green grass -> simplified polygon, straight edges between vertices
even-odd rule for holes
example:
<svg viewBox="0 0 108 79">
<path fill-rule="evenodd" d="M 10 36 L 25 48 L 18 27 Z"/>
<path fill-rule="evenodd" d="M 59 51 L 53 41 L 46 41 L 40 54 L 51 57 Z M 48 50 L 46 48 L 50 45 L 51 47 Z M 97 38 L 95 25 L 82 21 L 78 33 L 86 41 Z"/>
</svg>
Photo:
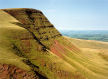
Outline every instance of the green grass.
<svg viewBox="0 0 108 79">
<path fill-rule="evenodd" d="M 21 31 L 26 31 L 24 29 L 19 27 L 20 26 L 16 26 L 10 23 L 11 22 L 17 22 L 17 20 L 16 20 L 12 17 L 6 13 L 0 10 L 0 63 L 5 64 L 11 64 L 17 66 L 26 70 L 30 70 L 30 67 L 28 66 L 24 63 L 22 61 L 23 58 L 18 56 L 15 54 L 13 53 L 15 52 L 13 48 L 12 50 L 12 43 L 10 41 L 14 40 L 12 39 L 10 38 L 14 36 L 12 33 L 12 31 L 15 31 L 13 32 L 15 35 L 15 33 L 19 33 Z M 18 31 L 16 32 L 15 30 L 16 30 Z"/>
<path fill-rule="evenodd" d="M 33 69 L 31 67 L 23 62 L 23 60 L 27 60 L 28 59 L 33 65 L 34 63 L 34 65 L 39 67 L 40 68 L 35 70 L 37 71 L 41 74 L 48 77 L 50 79 L 56 79 L 54 78 L 58 79 L 63 76 L 60 76 L 60 74 L 58 75 L 57 71 L 61 70 L 72 73 L 72 69 L 67 69 L 66 67 L 68 66 L 67 62 L 66 62 L 60 58 L 53 54 L 50 54 L 47 50 L 46 52 L 42 51 L 42 46 L 34 39 L 33 38 L 31 34 L 25 29 L 20 26 L 14 24 L 12 23 L 18 22 L 17 20 L 8 14 L 2 11 L 0 13 L 2 13 L 0 22 L 1 22 L 0 33 L 1 38 L 0 38 L 2 45 L 1 43 L 0 48 L 2 48 L 1 52 L 2 52 L 0 56 L 5 59 L 3 61 L 2 59 L 0 63 L 7 64 L 9 64 L 14 65 L 23 69 L 25 69 L 29 71 L 31 69 Z M 28 50 L 28 46 L 25 46 L 27 42 L 25 41 L 29 41 L 31 44 L 29 52 L 27 54 L 26 50 Z M 46 66 L 43 66 L 43 61 L 44 59 L 44 64 L 46 64 Z M 43 31 L 47 31 L 49 30 L 47 27 L 46 30 Z M 51 42 L 47 42 L 46 40 L 45 44 Z M 3 23 L 2 20 L 2 19 L 4 19 Z M 54 31 L 56 31 L 55 28 Z M 51 33 L 50 37 L 52 35 Z M 68 67 L 71 68 L 71 67 L 72 66 Z M 57 66 L 52 66 L 55 65 Z M 16 49 L 15 47 L 16 45 Z M 6 59 L 6 63 L 5 61 Z M 62 68 L 63 66 L 63 70 Z M 62 65 L 63 64 L 65 65 Z M 52 68 L 53 67 L 55 68 Z"/>
<path fill-rule="evenodd" d="M 28 14 L 24 12 L 29 9 L 8 9 L 4 11 L 6 11 L 11 14 L 12 15 L 10 15 L 5 12 L 1 10 L 0 11 L 0 63 L 3 64 L 10 64 L 19 67 L 28 71 L 33 70 L 31 71 L 36 71 L 40 74 L 49 79 L 108 79 L 108 61 L 105 59 L 108 58 L 102 55 L 103 52 L 105 56 L 108 51 L 108 43 L 104 42 L 80 40 L 76 39 L 73 39 L 66 37 L 61 36 L 60 34 L 52 25 L 47 19 L 41 12 L 36 10 L 38 12 L 36 13 Z M 43 50 L 43 47 L 46 47 L 45 50 Z M 34 9 L 30 9 L 30 11 L 33 10 L 34 12 Z"/>
</svg>

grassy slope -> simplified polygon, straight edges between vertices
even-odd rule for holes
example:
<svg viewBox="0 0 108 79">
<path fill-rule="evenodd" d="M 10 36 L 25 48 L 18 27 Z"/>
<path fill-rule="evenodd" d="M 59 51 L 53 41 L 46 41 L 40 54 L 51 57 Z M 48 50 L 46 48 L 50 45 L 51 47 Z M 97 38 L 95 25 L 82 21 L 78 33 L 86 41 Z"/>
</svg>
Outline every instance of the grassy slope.
<svg viewBox="0 0 108 79">
<path fill-rule="evenodd" d="M 30 45 L 31 44 L 29 52 L 27 54 L 26 50 L 28 50 L 27 46 L 24 46 L 22 45 L 28 42 L 20 39 L 19 42 L 14 42 L 17 47 L 24 55 L 24 56 L 28 58 L 32 64 L 39 67 L 39 69 L 37 69 L 33 68 L 42 74 L 47 76 L 47 77 L 51 79 L 54 78 L 54 79 L 56 78 L 69 79 L 69 78 L 73 79 L 77 74 L 74 74 L 75 69 L 68 63 L 59 57 L 53 54 L 54 53 L 48 53 L 52 51 L 48 50 L 55 39 L 57 40 L 61 40 L 62 38 L 59 33 L 47 19 L 40 11 L 38 11 L 35 13 L 31 13 L 32 10 L 34 12 L 37 10 L 27 9 L 13 9 L 7 10 L 9 9 L 5 10 L 8 12 L 23 24 L 23 25 L 20 24 L 19 26 L 24 28 L 28 30 L 28 31 L 32 33 L 32 34 L 35 38 L 34 39 L 36 40 L 32 41 L 34 40 L 29 40 Z M 44 51 L 42 50 L 43 44 L 46 48 L 47 46 L 47 51 Z M 31 11 L 28 13 L 25 11 L 27 11 Z M 23 51 L 22 47 L 25 47 Z M 33 20 L 31 19 L 34 18 Z M 68 65 L 68 69 L 67 67 Z M 18 26 L 18 23 L 17 24 Z M 30 28 L 27 28 L 28 27 Z M 46 39 L 47 38 L 49 39 Z"/>
<path fill-rule="evenodd" d="M 76 46 L 80 48 L 82 52 L 81 53 L 77 53 L 76 56 L 73 56 L 76 58 L 76 62 L 78 62 L 80 66 L 81 64 L 84 68 L 85 69 L 87 68 L 89 70 L 86 74 L 88 73 L 90 76 L 91 74 L 95 75 L 95 77 L 91 76 L 89 77 L 92 79 L 107 79 L 108 73 L 108 58 L 107 60 L 108 56 L 108 52 L 107 54 L 108 50 L 108 43 L 106 42 L 95 41 L 87 40 L 73 39 L 75 38 L 64 37 L 66 38 L 72 43 Z"/>
<path fill-rule="evenodd" d="M 66 38 L 70 39 L 70 41 L 74 44 L 78 46 L 76 47 L 82 48 L 86 48 L 99 49 L 108 49 L 108 42 L 104 42 L 92 40 L 84 40 L 72 38 L 66 37 Z"/>
<path fill-rule="evenodd" d="M 18 22 L 18 21 L 6 13 L 0 10 L 0 62 L 3 63 L 17 65 L 19 67 L 23 68 L 24 69 L 28 69 L 26 70 L 30 69 L 28 66 L 21 61 L 22 58 L 14 54 L 15 51 L 12 49 L 12 45 L 10 41 L 14 40 L 10 38 L 13 37 L 12 31 L 15 35 L 15 32 L 17 34 L 22 31 L 26 31 L 26 30 L 16 25 L 16 26 L 10 23 L 13 22 Z M 15 31 L 16 30 L 18 31 Z"/>
<path fill-rule="evenodd" d="M 27 59 L 34 65 L 39 67 L 39 69 L 33 68 L 41 74 L 46 76 L 50 79 L 59 79 L 61 77 L 62 79 L 61 75 L 61 71 L 65 71 L 62 73 L 70 73 L 70 76 L 66 76 L 66 78 L 70 78 L 71 75 L 73 74 L 74 68 L 69 64 L 57 56 L 52 53 L 48 50 L 47 52 L 42 51 L 41 49 L 41 45 L 40 45 L 35 41 L 37 40 L 34 40 L 27 30 L 17 25 L 13 24 L 13 22 L 18 22 L 17 20 L 8 14 L 0 10 L 0 50 L 1 48 L 0 53 L 0 58 L 1 56 L 0 61 L 1 59 L 0 63 L 7 64 L 9 64 L 14 65 L 26 70 L 30 70 L 31 68 L 31 66 L 26 64 L 23 62 L 21 61 L 23 60 L 27 60 Z M 29 53 L 27 51 L 29 46 L 26 45 L 27 41 L 29 41 L 32 46 L 30 46 L 31 50 L 30 48 Z M 21 51 L 19 52 L 14 47 L 13 49 L 14 45 L 18 47 L 17 48 Z M 23 56 L 21 55 L 16 54 L 19 53 L 21 52 L 22 55 L 23 53 Z M 65 79 L 65 78 L 63 75 L 64 79 Z M 26 48 L 21 48 L 24 47 Z M 51 53 L 48 53 L 49 52 Z"/>
<path fill-rule="evenodd" d="M 38 32 L 32 29 L 35 29 L 31 26 L 32 28 L 28 30 L 31 31 L 35 34 L 35 35 L 40 41 L 42 43 L 47 47 L 48 47 L 47 51 L 41 51 L 42 47 L 32 36 L 27 30 L 18 25 L 12 24 L 18 22 L 15 18 L 12 17 L 8 14 L 0 10 L 0 50 L 1 48 L 0 54 L 1 58 L 0 63 L 3 63 L 15 65 L 21 68 L 29 70 L 32 66 L 25 64 L 20 60 L 26 59 L 24 60 L 28 59 L 33 65 L 40 67 L 38 68 L 33 68 L 41 74 L 49 78 L 50 79 L 108 79 L 108 69 L 107 65 L 108 63 L 103 55 L 104 54 L 100 55 L 100 54 L 102 50 L 105 50 L 104 53 L 107 51 L 107 44 L 105 43 L 91 42 L 80 40 L 73 39 L 66 37 L 60 37 L 47 40 L 45 40 L 46 36 L 51 37 L 54 35 L 52 34 L 58 35 L 59 33 L 59 32 L 55 30 L 57 29 L 49 28 L 40 29 L 38 33 Z M 47 22 L 44 16 L 42 16 L 44 20 L 41 20 L 40 21 L 41 16 L 36 14 L 34 14 L 37 19 L 37 23 L 36 27 L 41 27 L 41 25 L 40 24 L 46 23 L 45 26 L 49 26 L 48 21 Z M 16 16 L 22 18 L 27 17 L 28 16 L 24 14 L 21 16 Z M 13 49 L 13 45 L 15 45 L 17 48 L 18 50 L 17 50 Z M 39 34 L 40 33 L 44 33 L 42 32 L 48 32 L 46 33 L 41 35 Z M 40 37 L 44 37 L 45 35 L 45 38 L 40 39 Z M 18 54 L 18 51 L 19 49 L 20 50 L 20 54 Z M 18 58 L 17 61 L 14 59 Z M 42 21 L 44 22 L 42 23 L 41 21 Z M 5 59 L 7 60 L 2 60 Z M 50 29 L 50 33 L 49 31 Z"/>
</svg>

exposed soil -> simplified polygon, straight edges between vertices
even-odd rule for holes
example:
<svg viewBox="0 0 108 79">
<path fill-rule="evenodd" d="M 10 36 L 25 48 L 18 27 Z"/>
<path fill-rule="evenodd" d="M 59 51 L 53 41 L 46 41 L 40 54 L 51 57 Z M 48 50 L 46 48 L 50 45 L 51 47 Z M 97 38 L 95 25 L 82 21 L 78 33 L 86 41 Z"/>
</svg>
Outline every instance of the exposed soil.
<svg viewBox="0 0 108 79">
<path fill-rule="evenodd" d="M 3 64 L 4 65 L 0 64 L 0 79 L 39 79 L 38 76 L 36 76 L 33 72 L 29 72 L 19 68 L 15 66 Z"/>
</svg>

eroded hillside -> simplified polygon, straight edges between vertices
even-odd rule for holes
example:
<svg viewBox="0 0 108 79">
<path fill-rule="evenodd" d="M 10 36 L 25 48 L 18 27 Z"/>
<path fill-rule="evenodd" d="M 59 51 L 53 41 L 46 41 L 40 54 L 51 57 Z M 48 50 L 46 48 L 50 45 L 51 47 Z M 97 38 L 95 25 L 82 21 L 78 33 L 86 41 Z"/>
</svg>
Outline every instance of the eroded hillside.
<svg viewBox="0 0 108 79">
<path fill-rule="evenodd" d="M 0 72 L 0 78 L 10 79 L 14 78 L 15 79 L 108 79 L 108 68 L 107 66 L 108 62 L 99 54 L 97 54 L 95 50 L 91 50 L 94 48 L 90 48 L 91 51 L 87 50 L 85 51 L 81 48 L 82 44 L 78 45 L 76 44 L 79 44 L 79 41 L 74 43 L 73 41 L 75 41 L 63 36 L 56 29 L 48 20 L 41 11 L 33 9 L 23 8 L 19 9 L 4 9 L 0 10 L 0 64 L 0 68 L 3 72 Z M 96 45 L 97 50 L 100 49 Z"/>
</svg>

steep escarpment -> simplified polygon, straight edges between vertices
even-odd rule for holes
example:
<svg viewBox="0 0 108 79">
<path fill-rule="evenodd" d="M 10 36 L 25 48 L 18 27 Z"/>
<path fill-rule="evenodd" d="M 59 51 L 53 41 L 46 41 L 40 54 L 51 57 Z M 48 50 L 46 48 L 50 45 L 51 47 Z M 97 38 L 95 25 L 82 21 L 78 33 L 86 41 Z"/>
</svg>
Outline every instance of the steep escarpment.
<svg viewBox="0 0 108 79">
<path fill-rule="evenodd" d="M 56 29 L 48 20 L 41 11 L 33 9 L 25 8 L 19 8 L 17 9 L 4 9 L 0 10 L 0 79 L 6 78 L 9 79 L 59 79 L 108 79 L 108 69 L 107 54 L 107 45 L 103 43 L 88 42 L 76 40 L 73 40 L 69 38 L 65 37 L 62 36 Z M 105 51 L 103 51 L 103 48 L 105 48 Z"/>
<path fill-rule="evenodd" d="M 22 9 L 3 9 L 3 10 L 11 15 L 17 19 L 20 23 L 13 23 L 19 25 L 20 25 L 20 26 L 25 28 L 31 33 L 35 40 L 37 40 L 38 43 L 44 47 L 42 48 L 49 48 L 51 45 L 51 41 L 52 41 L 57 38 L 60 37 L 61 37 L 61 35 L 55 28 L 48 20 L 43 14 L 41 11 L 33 9 L 28 9 L 24 8 Z"/>
<path fill-rule="evenodd" d="M 9 64 L 14 65 L 21 68 L 26 70 L 27 71 L 31 71 L 40 79 L 64 79 L 73 78 L 79 75 L 78 78 L 82 79 L 82 77 L 79 72 L 75 75 L 74 71 L 76 70 L 69 64 L 65 61 L 60 58 L 59 57 L 57 54 L 53 53 L 52 49 L 51 51 L 51 47 L 55 42 L 53 41 L 57 40 L 59 41 L 64 39 L 62 36 L 54 27 L 46 18 L 40 11 L 32 9 L 2 9 L 0 13 L 1 13 L 0 18 L 1 16 L 0 23 L 1 24 L 0 29 L 1 42 L 0 49 L 1 47 L 3 51 L 0 52 L 1 53 L 0 56 L 4 55 L 3 59 L 6 59 L 5 56 L 7 57 L 7 61 L 5 63 L 2 59 L 1 62 L 4 64 Z M 2 41 L 6 41 L 7 42 L 6 44 Z M 69 66 L 68 67 L 68 68 L 65 67 Z M 5 54 L 4 52 L 5 49 Z M 34 16 L 34 20 L 33 18 Z M 9 52 L 10 50 L 10 54 Z"/>
<path fill-rule="evenodd" d="M 2 71 L 1 72 L 0 79 L 6 78 L 7 79 L 15 78 L 16 79 L 23 79 L 24 77 L 29 72 L 33 73 L 27 75 L 31 75 L 31 77 L 25 77 L 27 79 L 37 79 L 44 78 L 42 79 L 46 78 L 44 79 L 48 78 L 43 76 L 45 75 L 40 74 L 40 72 L 35 70 L 37 69 L 35 68 L 39 69 L 38 66 L 35 65 L 30 62 L 25 54 L 30 53 L 32 45 L 31 42 L 31 40 L 34 41 L 33 37 L 26 29 L 22 28 L 19 26 L 12 23 L 13 22 L 18 22 L 17 20 L 8 14 L 1 10 L 0 11 L 0 62 L 1 66 L 4 66 L 1 69 Z M 12 69 L 13 67 L 18 68 L 22 70 L 23 73 L 23 70 L 26 74 L 24 75 L 22 75 L 22 73 L 16 73 L 16 69 L 14 70 L 13 68 L 13 71 Z M 6 65 L 6 68 L 8 69 L 5 69 L 4 65 Z M 12 70 L 12 72 L 13 73 L 9 72 Z M 18 75 L 18 78 L 15 76 Z M 39 48 L 39 45 L 38 46 Z"/>
</svg>

